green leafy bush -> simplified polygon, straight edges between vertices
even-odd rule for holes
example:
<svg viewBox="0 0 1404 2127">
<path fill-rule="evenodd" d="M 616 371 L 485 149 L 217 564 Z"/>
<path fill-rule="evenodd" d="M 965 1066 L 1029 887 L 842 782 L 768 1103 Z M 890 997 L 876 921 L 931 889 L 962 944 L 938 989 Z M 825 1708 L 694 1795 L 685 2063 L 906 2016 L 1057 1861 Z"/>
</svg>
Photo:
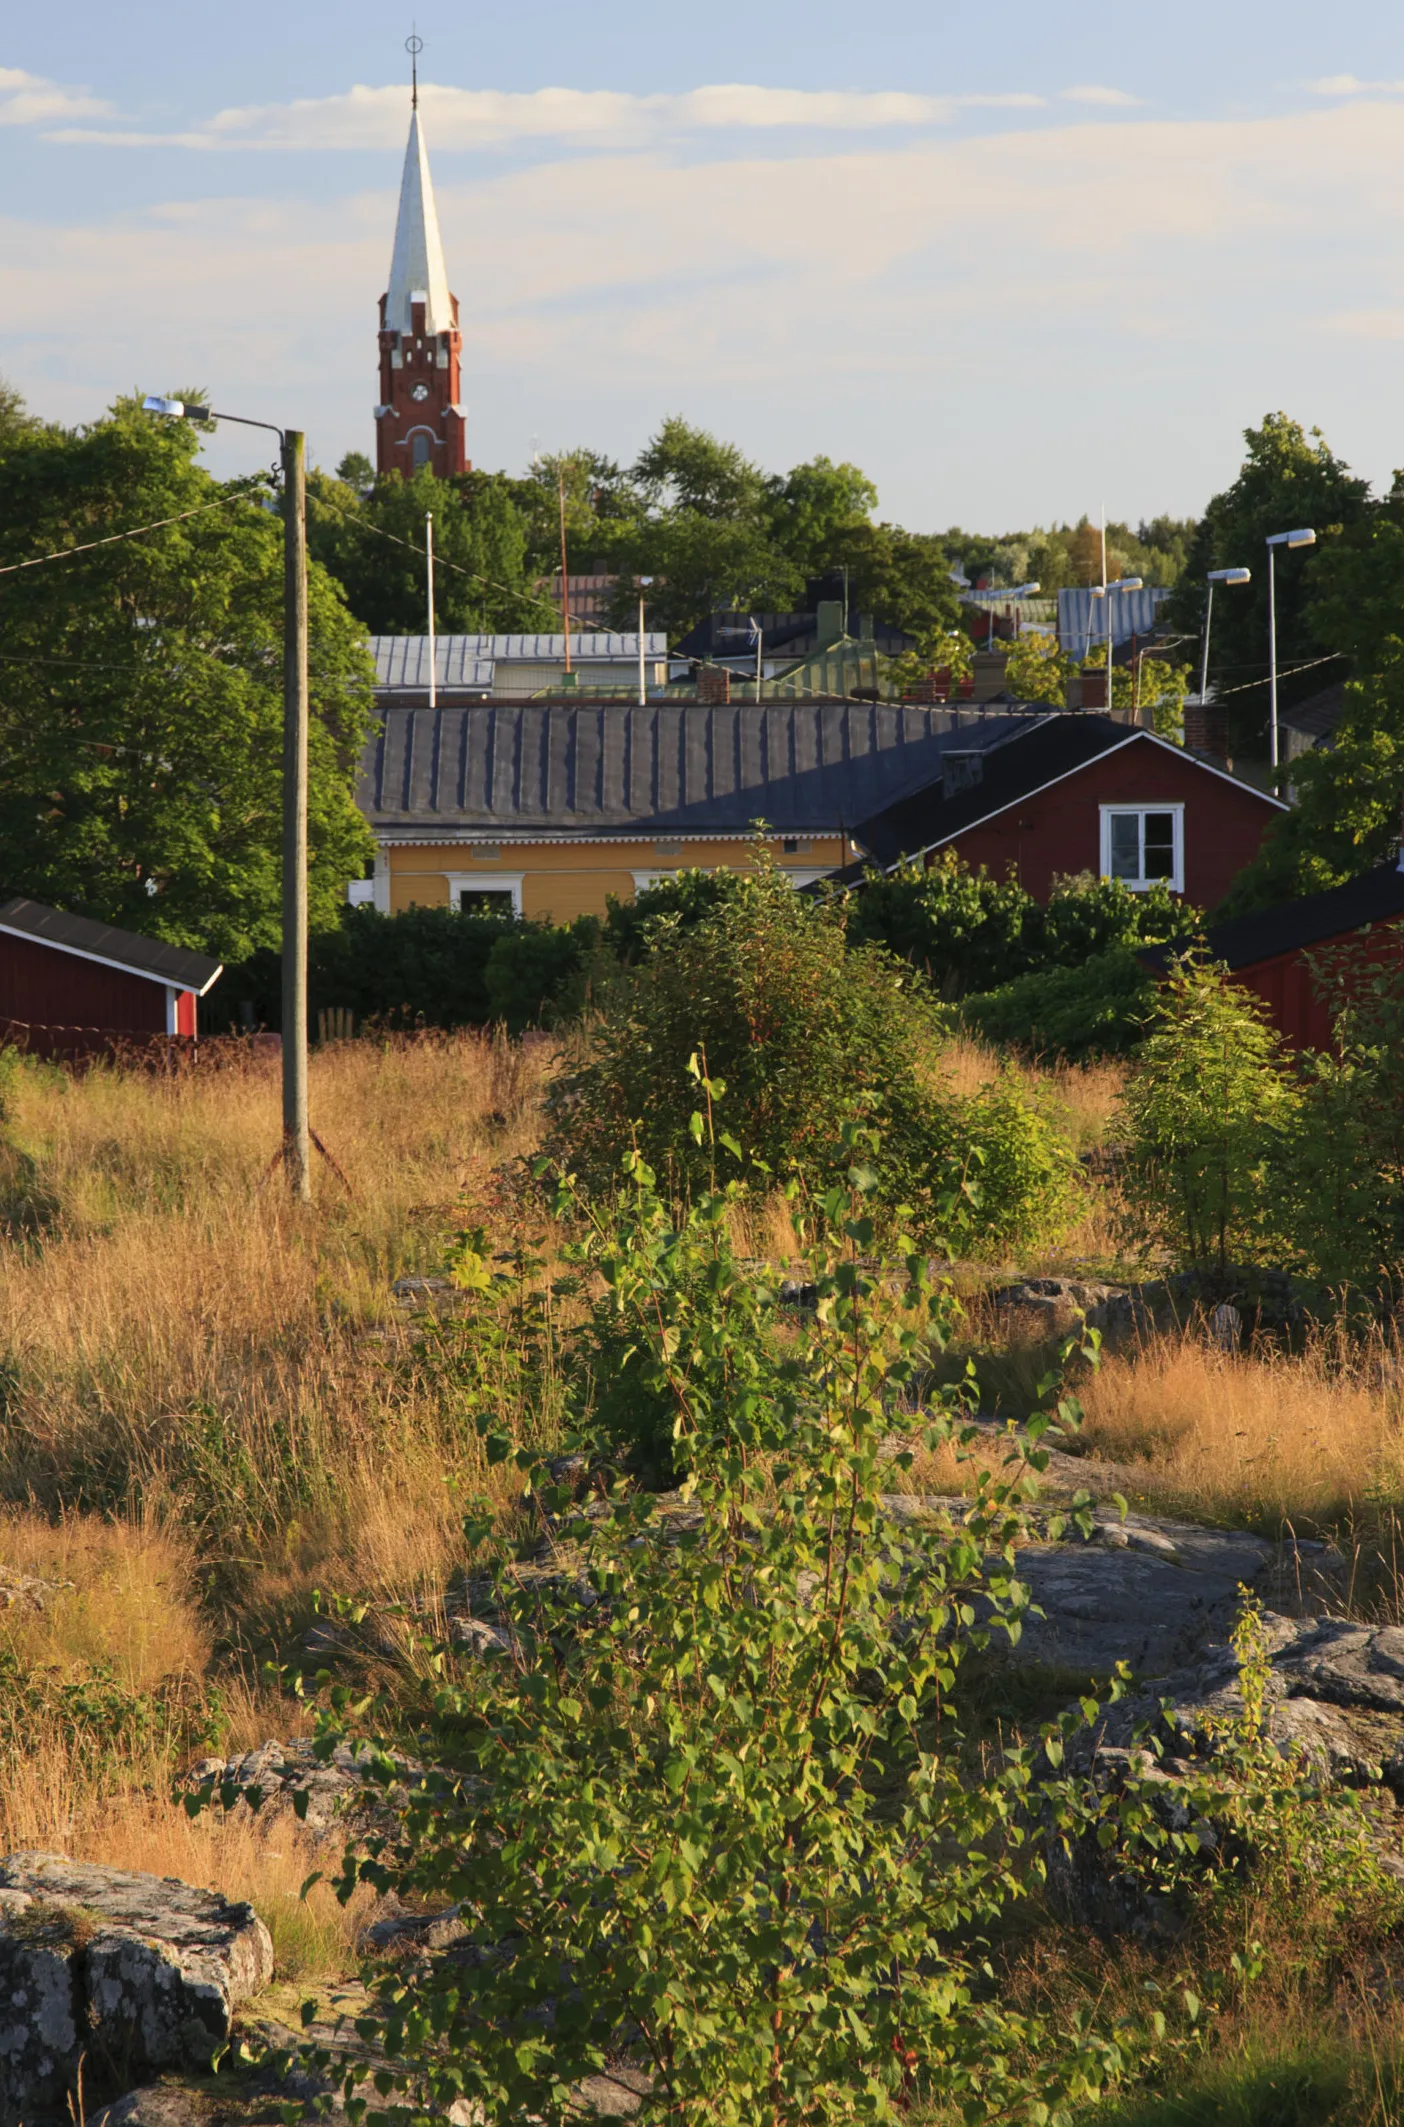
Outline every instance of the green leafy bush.
<svg viewBox="0 0 1404 2127">
<path fill-rule="evenodd" d="M 1028 1749 L 970 1760 L 951 1712 L 966 1654 L 1017 1628 L 1028 1597 L 1014 1575 L 1024 1490 L 1045 1453 L 1010 1440 L 1005 1468 L 981 1473 L 964 1519 L 899 1528 L 883 1508 L 891 1402 L 909 1394 L 956 1314 L 950 1288 L 931 1289 L 922 1250 L 864 1269 L 878 1238 L 866 1201 L 881 1155 L 852 1124 L 843 1135 L 849 1172 L 825 1199 L 810 1270 L 816 1301 L 763 1395 L 752 1366 L 718 1374 L 717 1340 L 750 1351 L 776 1297 L 744 1292 L 728 1268 L 700 1313 L 674 1291 L 674 1272 L 711 1253 L 725 1265 L 730 1193 L 710 1191 L 676 1219 L 636 1159 L 631 1212 L 597 1255 L 622 1326 L 671 1404 L 689 1478 L 673 1508 L 626 1488 L 601 1489 L 584 1512 L 529 1454 L 516 1459 L 550 1528 L 558 1573 L 530 1587 L 499 1566 L 490 1602 L 503 1651 L 433 1663 L 410 1716 L 424 1773 L 395 1801 L 396 1833 L 345 1863 L 339 1894 L 365 1881 L 413 1902 L 455 1900 L 467 1935 L 452 1958 L 375 1971 L 361 2032 L 386 2044 L 369 2121 L 479 2106 L 487 2119 L 566 2120 L 580 2079 L 625 2055 L 650 2079 L 642 2117 L 734 2127 L 899 2120 L 918 2097 L 960 2104 L 970 2116 L 1062 2124 L 1118 2076 L 1131 2034 L 1013 2012 L 987 1981 L 978 1938 L 1042 1879 L 1035 1820 L 1054 1838 L 1092 1828 L 1099 1808 L 1085 1788 L 1037 1773 Z M 974 1444 L 958 1391 L 926 1413 L 928 1444 Z M 339 1691 L 317 1747 L 332 1751 L 352 1702 Z M 1091 1703 L 1043 1736 L 1052 1764 Z M 390 1735 L 377 1764 L 387 1788 L 404 1779 Z M 372 2070 L 341 2063 L 349 2097 Z M 557 1214 L 590 1214 L 566 1185 Z"/>
<path fill-rule="evenodd" d="M 1035 1053 L 1079 1059 L 1129 1049 L 1140 1037 L 1154 1002 L 1155 982 L 1131 949 L 1120 945 L 1073 967 L 1060 967 L 1024 976 L 998 989 L 962 1000 L 960 1019 L 983 1038 L 996 1043 L 1016 1045 Z"/>
<path fill-rule="evenodd" d="M 588 1034 L 584 1060 L 552 1089 L 554 1124 L 560 1154 L 597 1190 L 610 1190 L 629 1151 L 638 1150 L 672 1191 L 710 1187 L 716 1154 L 695 1121 L 695 1063 L 725 1091 L 728 1122 L 762 1173 L 813 1200 L 842 1172 L 844 1122 L 865 1108 L 883 1123 L 884 1148 L 878 1195 L 883 1206 L 908 1205 L 927 1241 L 939 1241 L 951 1190 L 964 1184 L 977 1204 L 976 1225 L 983 1245 L 1044 1238 L 1069 1211 L 1072 1164 L 1049 1121 L 1030 1108 L 1011 1080 L 991 1095 L 960 1099 L 941 1084 L 936 1018 L 924 987 L 881 950 L 846 946 L 842 909 L 798 898 L 774 866 L 763 863 L 687 930 L 675 915 L 655 921 L 648 958 L 621 979 Z"/>
<path fill-rule="evenodd" d="M 1184 1264 L 1222 1283 L 1230 1264 L 1257 1262 L 1283 1254 L 1279 1196 L 1273 1186 L 1300 1115 L 1300 1097 L 1277 1036 L 1265 1025 L 1261 1000 L 1230 983 L 1223 968 L 1185 956 L 1163 986 L 1123 1102 L 1129 1149 L 1128 1185 L 1148 1222 Z"/>
<path fill-rule="evenodd" d="M 946 852 L 928 868 L 908 863 L 890 875 L 871 873 L 847 902 L 849 937 L 857 944 L 881 945 L 923 971 L 942 995 L 960 996 L 1000 989 L 1031 973 L 1077 967 L 1116 948 L 1163 942 L 1183 934 L 1196 917 L 1159 882 L 1139 893 L 1119 882 L 1078 875 L 1057 880 L 1046 904 L 1040 904 L 1011 878 L 998 879 Z"/>
<path fill-rule="evenodd" d="M 322 1007 L 349 1008 L 358 1020 L 449 1028 L 505 1023 L 512 1032 L 580 1011 L 602 931 L 598 919 L 585 916 L 566 926 L 437 906 L 412 907 L 390 917 L 364 904 L 344 909 L 338 928 L 316 932 L 309 941 L 309 995 L 313 1018 Z M 267 953 L 229 971 L 211 998 L 211 1015 L 222 1030 L 246 999 L 259 1025 L 278 1028 L 281 1010 L 279 954 Z"/>
</svg>

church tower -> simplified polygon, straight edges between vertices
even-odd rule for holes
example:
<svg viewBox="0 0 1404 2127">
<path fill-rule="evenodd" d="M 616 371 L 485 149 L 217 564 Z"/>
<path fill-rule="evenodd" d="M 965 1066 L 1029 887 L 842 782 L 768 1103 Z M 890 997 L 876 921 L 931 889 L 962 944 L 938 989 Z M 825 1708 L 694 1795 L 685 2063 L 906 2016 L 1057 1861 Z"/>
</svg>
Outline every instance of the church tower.
<svg viewBox="0 0 1404 2127">
<path fill-rule="evenodd" d="M 380 404 L 376 407 L 377 474 L 397 473 L 408 478 L 421 465 L 446 478 L 470 469 L 465 453 L 466 412 L 460 403 L 461 341 L 458 298 L 449 292 L 425 142 L 418 108 L 416 76 L 388 290 L 380 299 Z"/>
</svg>

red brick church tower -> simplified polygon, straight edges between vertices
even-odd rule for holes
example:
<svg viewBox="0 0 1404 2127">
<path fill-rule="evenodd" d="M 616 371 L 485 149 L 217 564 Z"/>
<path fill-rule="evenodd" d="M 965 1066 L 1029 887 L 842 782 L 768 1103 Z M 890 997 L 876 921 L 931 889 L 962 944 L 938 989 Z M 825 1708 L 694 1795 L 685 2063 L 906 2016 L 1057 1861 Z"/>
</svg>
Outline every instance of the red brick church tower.
<svg viewBox="0 0 1404 2127">
<path fill-rule="evenodd" d="M 416 80 L 388 290 L 380 299 L 380 404 L 376 407 L 377 474 L 398 473 L 407 477 L 423 464 L 443 478 L 469 470 L 465 449 L 466 415 L 460 401 L 460 342 L 458 298 L 449 291 L 425 143 L 418 110 Z"/>
</svg>

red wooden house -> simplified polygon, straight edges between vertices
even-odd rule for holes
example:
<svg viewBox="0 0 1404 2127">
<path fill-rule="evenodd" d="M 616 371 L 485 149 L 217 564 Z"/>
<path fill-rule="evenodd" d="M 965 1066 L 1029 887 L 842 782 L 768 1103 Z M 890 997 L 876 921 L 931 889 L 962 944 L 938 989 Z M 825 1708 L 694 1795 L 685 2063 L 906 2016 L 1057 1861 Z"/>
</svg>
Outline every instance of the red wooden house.
<svg viewBox="0 0 1404 2127">
<path fill-rule="evenodd" d="M 854 836 L 880 866 L 890 870 L 904 859 L 928 862 L 945 849 L 1002 877 L 1012 874 L 1036 899 L 1047 899 L 1056 877 L 1084 873 L 1120 879 L 1135 890 L 1162 880 L 1196 906 L 1211 907 L 1222 899 L 1236 875 L 1256 854 L 1267 825 L 1285 808 L 1280 801 L 1177 745 L 1107 716 L 1056 713 L 1013 723 L 1006 719 L 970 732 L 968 748 L 953 737 L 943 754 L 943 773 L 857 825 Z"/>
<path fill-rule="evenodd" d="M 195 1037 L 197 999 L 207 993 L 223 970 L 220 963 L 205 955 L 15 897 L 0 905 L 0 1039 L 15 1040 L 38 1054 L 69 1056 L 94 1052 L 121 1042 L 141 1042 L 164 1036 Z"/>
<path fill-rule="evenodd" d="M 1229 968 L 1236 982 L 1263 998 L 1271 1022 L 1293 1047 L 1324 1049 L 1332 1044 L 1332 1024 L 1328 1003 L 1312 966 L 1313 959 L 1340 947 L 1351 946 L 1351 964 L 1367 969 L 1372 962 L 1404 963 L 1404 870 L 1395 864 L 1378 867 L 1344 885 L 1214 926 L 1205 939 L 1210 956 Z M 1141 956 L 1158 970 L 1166 964 L 1167 953 Z"/>
</svg>

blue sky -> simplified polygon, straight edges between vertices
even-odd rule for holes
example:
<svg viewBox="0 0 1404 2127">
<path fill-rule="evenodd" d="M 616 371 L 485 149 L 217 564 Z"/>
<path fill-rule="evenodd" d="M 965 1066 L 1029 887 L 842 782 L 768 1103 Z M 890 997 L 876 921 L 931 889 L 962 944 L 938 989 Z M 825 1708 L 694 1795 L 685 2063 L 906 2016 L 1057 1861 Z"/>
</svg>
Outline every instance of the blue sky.
<svg viewBox="0 0 1404 2127">
<path fill-rule="evenodd" d="M 1015 0 L 994 11 L 938 3 L 717 0 L 708 12 L 599 0 L 591 10 L 530 0 L 490 11 L 417 0 L 426 123 L 452 284 L 462 301 L 473 457 L 518 469 L 533 450 L 588 442 L 627 461 L 669 411 L 706 423 L 778 469 L 818 451 L 857 460 L 880 486 L 882 513 L 924 530 L 958 522 L 989 532 L 1107 508 L 1116 517 L 1192 511 L 1236 469 L 1243 425 L 1282 406 L 1378 483 L 1404 458 L 1404 42 L 1397 10 L 1244 0 L 1090 17 Z M 12 22 L 0 51 L 0 367 L 44 414 L 92 419 L 116 390 L 201 384 L 231 409 L 304 425 L 322 463 L 371 444 L 376 300 L 385 282 L 407 111 L 403 24 L 366 0 L 244 0 L 239 8 L 71 2 Z M 217 470 L 234 470 L 258 446 L 226 430 L 209 447 Z"/>
</svg>

